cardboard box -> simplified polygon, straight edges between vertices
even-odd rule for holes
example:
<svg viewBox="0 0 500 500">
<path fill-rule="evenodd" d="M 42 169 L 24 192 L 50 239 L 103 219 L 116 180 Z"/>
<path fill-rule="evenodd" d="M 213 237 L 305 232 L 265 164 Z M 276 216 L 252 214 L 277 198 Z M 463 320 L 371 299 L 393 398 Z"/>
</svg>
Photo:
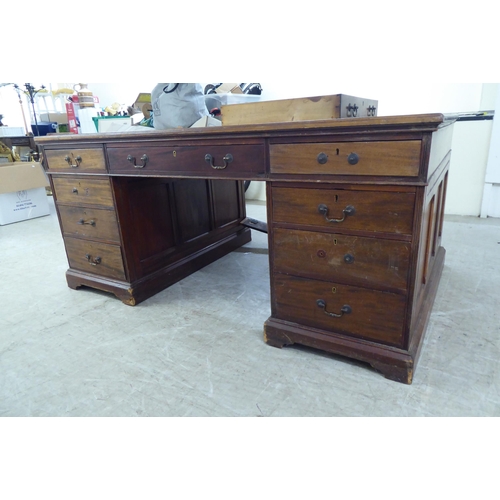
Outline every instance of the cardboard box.
<svg viewBox="0 0 500 500">
<path fill-rule="evenodd" d="M 325 96 L 309 97 L 239 104 L 231 104 L 221 107 L 222 125 L 237 125 L 292 122 L 296 121 L 325 120 L 343 118 L 368 117 L 377 115 L 378 101 L 341 94 Z"/>
<path fill-rule="evenodd" d="M 232 93 L 239 94 L 243 94 L 243 92 L 238 83 L 221 83 L 223 84 L 218 87 L 217 87 L 215 91 L 217 94 Z"/>
<path fill-rule="evenodd" d="M 68 124 L 68 118 L 67 113 L 55 112 L 49 112 L 47 113 L 41 113 L 40 116 L 40 120 L 42 121 L 55 122 L 59 124 Z"/>
<path fill-rule="evenodd" d="M 149 118 L 152 110 L 151 97 L 151 93 L 139 93 L 132 107 L 142 113 L 144 117 Z"/>
<path fill-rule="evenodd" d="M 5 225 L 47 215 L 49 215 L 50 211 L 45 187 L 49 185 L 47 177 L 40 163 L 34 162 L 13 162 L 15 163 L 0 164 L 0 225 Z"/>
</svg>

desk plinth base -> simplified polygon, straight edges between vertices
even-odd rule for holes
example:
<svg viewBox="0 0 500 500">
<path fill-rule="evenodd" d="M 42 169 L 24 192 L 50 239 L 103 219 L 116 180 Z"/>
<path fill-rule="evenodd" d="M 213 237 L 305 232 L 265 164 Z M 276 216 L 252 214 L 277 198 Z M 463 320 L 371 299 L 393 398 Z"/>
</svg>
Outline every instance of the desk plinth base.
<svg viewBox="0 0 500 500">
<path fill-rule="evenodd" d="M 193 273 L 247 243 L 251 241 L 251 233 L 250 229 L 245 228 L 222 239 L 172 264 L 133 283 L 115 280 L 73 269 L 69 269 L 66 273 L 67 282 L 69 287 L 75 290 L 83 286 L 97 289 L 114 294 L 126 305 L 134 306 Z"/>
<path fill-rule="evenodd" d="M 413 372 L 415 361 L 409 352 L 339 335 L 327 334 L 315 329 L 294 324 L 281 320 L 270 318 L 265 324 L 264 340 L 267 344 L 279 348 L 296 343 L 334 354 L 338 354 L 367 363 L 380 372 L 388 379 L 408 384 L 412 383 Z"/>
<path fill-rule="evenodd" d="M 427 287 L 426 294 L 410 336 L 411 342 L 408 350 L 399 349 L 381 344 L 321 330 L 271 317 L 264 324 L 264 340 L 269 345 L 280 348 L 288 345 L 299 344 L 355 359 L 369 364 L 389 379 L 407 384 L 411 384 L 435 298 L 437 293 L 439 283 L 444 266 L 445 254 L 444 247 L 439 247 Z"/>
</svg>

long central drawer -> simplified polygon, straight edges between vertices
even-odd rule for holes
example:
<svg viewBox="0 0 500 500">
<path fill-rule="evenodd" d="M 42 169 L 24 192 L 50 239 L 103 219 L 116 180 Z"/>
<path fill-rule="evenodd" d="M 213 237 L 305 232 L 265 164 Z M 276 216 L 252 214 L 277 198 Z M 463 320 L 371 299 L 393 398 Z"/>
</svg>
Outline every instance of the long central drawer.
<svg viewBox="0 0 500 500">
<path fill-rule="evenodd" d="M 154 146 L 146 144 L 141 146 L 107 147 L 110 173 L 117 173 L 139 175 L 146 175 L 166 173 L 183 175 L 182 173 L 196 174 L 202 176 L 229 178 L 234 177 L 253 177 L 266 172 L 265 151 L 264 144 L 260 142 L 255 144 L 184 146 Z"/>
</svg>

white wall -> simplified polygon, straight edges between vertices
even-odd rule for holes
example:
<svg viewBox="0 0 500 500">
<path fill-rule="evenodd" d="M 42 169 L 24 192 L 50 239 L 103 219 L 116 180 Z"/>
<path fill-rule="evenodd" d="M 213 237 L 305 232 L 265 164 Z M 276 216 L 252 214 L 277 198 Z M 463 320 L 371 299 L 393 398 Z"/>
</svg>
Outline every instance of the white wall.
<svg viewBox="0 0 500 500">
<path fill-rule="evenodd" d="M 500 83 L 497 87 L 497 92 L 495 102 L 495 114 L 497 118 L 494 119 L 493 124 L 487 164 L 486 168 L 485 179 L 481 211 L 481 217 L 500 217 L 500 117 Z"/>
<path fill-rule="evenodd" d="M 452 143 L 452 154 L 448 182 L 445 210 L 445 214 L 461 215 L 466 216 L 471 215 L 480 216 L 488 154 L 493 120 L 483 120 L 481 121 L 461 121 L 454 124 Z"/>
</svg>

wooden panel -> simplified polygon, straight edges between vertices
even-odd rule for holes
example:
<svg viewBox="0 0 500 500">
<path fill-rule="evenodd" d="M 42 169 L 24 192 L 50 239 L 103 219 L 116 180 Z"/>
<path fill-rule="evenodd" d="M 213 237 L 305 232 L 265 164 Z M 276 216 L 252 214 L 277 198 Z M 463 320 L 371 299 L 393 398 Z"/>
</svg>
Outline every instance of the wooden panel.
<svg viewBox="0 0 500 500">
<path fill-rule="evenodd" d="M 340 284 L 333 282 L 324 282 L 277 274 L 273 278 L 275 309 L 274 317 L 327 331 L 346 334 L 369 340 L 373 340 L 395 346 L 402 346 L 406 296 Z M 346 304 L 351 308 L 351 312 L 340 317 L 331 317 L 325 311 L 336 314 L 341 314 L 341 310 Z M 325 304 L 324 308 L 317 304 L 317 300 L 323 300 Z"/>
<path fill-rule="evenodd" d="M 77 173 L 80 172 L 100 172 L 105 173 L 106 167 L 103 150 L 102 148 L 90 148 L 87 149 L 45 150 L 44 153 L 48 163 L 48 171 L 69 171 Z M 69 164 L 66 159 L 69 158 Z"/>
<path fill-rule="evenodd" d="M 87 272 L 120 280 L 125 280 L 125 274 L 120 247 L 116 245 L 112 245 L 69 237 L 64 237 L 69 263 L 71 268 Z"/>
<path fill-rule="evenodd" d="M 271 174 L 290 174 L 339 175 L 404 176 L 416 177 L 419 172 L 421 141 L 380 141 L 378 142 L 343 142 L 308 144 L 274 144 L 270 146 L 270 168 Z"/>
<path fill-rule="evenodd" d="M 97 209 L 64 205 L 59 205 L 58 207 L 61 222 L 64 234 L 96 239 L 111 241 L 119 243 L 120 239 L 116 217 L 114 210 Z"/>
<path fill-rule="evenodd" d="M 216 180 L 218 181 L 211 181 L 214 210 L 214 220 L 215 228 L 221 227 L 230 223 L 241 219 L 239 194 L 241 181 L 236 181 Z"/>
<path fill-rule="evenodd" d="M 272 123 L 340 118 L 340 99 L 339 95 L 331 95 L 329 96 L 323 96 L 267 101 L 259 101 L 251 103 L 247 103 L 226 105 L 221 107 L 221 115 L 223 125 L 238 125 Z"/>
<path fill-rule="evenodd" d="M 272 123 L 331 119 L 376 116 L 379 101 L 340 94 L 336 95 L 277 100 L 271 101 L 261 101 L 246 103 L 226 105 L 221 107 L 222 124 L 227 125 L 238 125 Z"/>
<path fill-rule="evenodd" d="M 264 143 L 260 142 L 252 145 L 225 145 L 209 144 L 202 146 L 153 146 L 148 144 L 135 146 L 117 147 L 108 147 L 107 151 L 110 168 L 110 172 L 138 175 L 159 174 L 163 173 L 176 174 L 180 177 L 193 174 L 213 178 L 249 177 L 265 173 L 266 168 Z M 210 162 L 205 159 L 206 155 L 212 155 L 214 166 L 225 168 L 216 169 L 212 167 Z M 223 157 L 232 156 L 231 161 L 224 161 Z M 140 160 L 145 154 L 148 160 Z M 130 155 L 132 161 L 127 160 Z"/>
<path fill-rule="evenodd" d="M 114 207 L 113 198 L 108 178 L 78 177 L 70 176 L 72 177 L 52 177 L 54 187 L 56 200 L 61 203 L 71 203 L 80 205 L 87 204 Z"/>
<path fill-rule="evenodd" d="M 173 182 L 173 186 L 180 239 L 182 243 L 189 241 L 208 233 L 212 228 L 212 213 L 209 196 L 207 180 L 185 179 Z"/>
<path fill-rule="evenodd" d="M 130 245 L 133 249 L 141 276 L 154 271 L 162 267 L 167 255 L 174 251 L 176 244 L 173 219 L 171 211 L 171 203 L 169 185 L 170 181 L 158 179 L 136 179 L 135 182 L 128 182 L 127 201 L 130 219 L 124 222 L 134 229 Z"/>
<path fill-rule="evenodd" d="M 276 271 L 283 273 L 323 280 L 336 280 L 387 289 L 392 289 L 406 290 L 408 278 L 409 258 L 411 246 L 408 242 L 351 236 L 346 235 L 282 229 L 276 228 L 273 237 L 274 265 Z"/>
<path fill-rule="evenodd" d="M 362 191 L 337 189 L 283 188 L 272 188 L 273 206 L 273 222 L 278 223 L 287 223 L 295 225 L 309 225 L 329 229 L 333 231 L 357 230 L 364 231 L 394 233 L 410 235 L 412 231 L 413 215 L 415 194 L 411 192 L 390 192 Z M 354 207 L 354 215 L 346 215 L 342 222 L 328 222 L 325 218 L 340 220 L 344 217 L 344 210 L 348 207 Z M 320 205 L 324 205 L 328 208 L 326 215 L 318 210 Z"/>
</svg>

